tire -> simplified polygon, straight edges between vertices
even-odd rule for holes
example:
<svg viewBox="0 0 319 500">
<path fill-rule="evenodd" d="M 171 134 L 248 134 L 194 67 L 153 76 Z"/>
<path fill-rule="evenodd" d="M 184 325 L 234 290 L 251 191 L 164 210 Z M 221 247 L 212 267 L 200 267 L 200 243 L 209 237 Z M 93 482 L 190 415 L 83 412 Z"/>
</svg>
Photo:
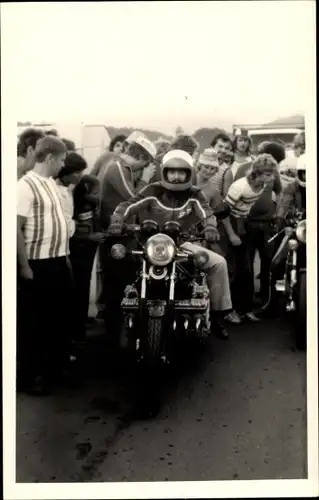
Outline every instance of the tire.
<svg viewBox="0 0 319 500">
<path fill-rule="evenodd" d="M 144 351 L 143 363 L 139 366 L 139 374 L 140 380 L 138 390 L 139 394 L 138 399 L 139 401 L 138 406 L 143 415 L 143 418 L 148 418 L 156 416 L 161 406 L 161 358 L 162 336 L 162 318 L 149 318 L 147 321 L 147 335 L 146 337 L 143 351 Z"/>
<path fill-rule="evenodd" d="M 307 342 L 307 309 L 306 298 L 307 290 L 306 273 L 302 271 L 299 276 L 296 293 L 296 306 L 295 329 L 295 338 L 296 348 L 299 350 L 306 350 Z"/>
<path fill-rule="evenodd" d="M 156 364 L 160 362 L 161 355 L 162 327 L 162 319 L 158 318 L 149 318 L 147 324 L 147 336 L 145 346 L 145 359 L 148 364 Z"/>
</svg>

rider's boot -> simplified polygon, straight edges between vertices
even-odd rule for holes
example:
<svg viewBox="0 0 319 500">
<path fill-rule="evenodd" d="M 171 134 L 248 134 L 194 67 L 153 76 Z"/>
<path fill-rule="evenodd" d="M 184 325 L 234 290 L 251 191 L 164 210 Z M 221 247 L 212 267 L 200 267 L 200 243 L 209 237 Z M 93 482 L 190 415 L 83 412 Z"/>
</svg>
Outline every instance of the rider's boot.
<svg viewBox="0 0 319 500">
<path fill-rule="evenodd" d="M 211 333 L 212 333 L 218 338 L 222 340 L 229 340 L 229 335 L 227 330 L 225 326 L 224 319 L 223 317 L 225 313 L 221 312 L 213 311 L 211 313 Z"/>
</svg>

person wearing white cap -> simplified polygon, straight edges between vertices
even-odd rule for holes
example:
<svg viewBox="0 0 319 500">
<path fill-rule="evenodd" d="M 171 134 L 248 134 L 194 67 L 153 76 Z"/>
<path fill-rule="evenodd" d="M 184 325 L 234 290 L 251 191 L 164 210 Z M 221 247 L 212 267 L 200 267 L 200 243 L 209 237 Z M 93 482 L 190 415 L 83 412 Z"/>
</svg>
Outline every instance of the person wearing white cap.
<svg viewBox="0 0 319 500">
<path fill-rule="evenodd" d="M 144 134 L 138 131 L 134 131 L 126 140 L 127 145 L 125 151 L 111 160 L 101 180 L 100 221 L 101 230 L 107 229 L 110 221 L 110 217 L 118 205 L 122 202 L 134 197 L 136 193 L 148 184 L 155 172 L 154 158 L 156 154 L 156 146 Z M 112 310 L 113 306 L 112 296 L 114 295 L 114 285 L 112 271 L 112 260 L 108 259 L 107 243 L 102 243 L 100 248 L 101 286 L 99 301 L 105 304 L 104 310 L 100 308 L 105 320 L 112 320 L 111 315 L 107 318 L 108 311 Z M 108 326 L 113 330 L 113 323 Z M 120 280 L 121 276 L 116 277 Z"/>
<path fill-rule="evenodd" d="M 162 161 L 162 181 L 148 185 L 133 198 L 119 205 L 112 216 L 109 231 L 114 234 L 118 234 L 122 232 L 124 222 L 130 215 L 138 215 L 140 223 L 147 219 L 154 219 L 161 229 L 167 221 L 175 220 L 180 223 L 182 232 L 190 231 L 200 219 L 206 240 L 212 242 L 218 241 L 219 235 L 217 228 L 216 219 L 200 188 L 193 185 L 193 159 L 189 153 L 181 150 L 172 150 L 165 155 Z M 205 249 L 209 258 L 207 269 L 208 278 L 211 294 L 212 324 L 213 331 L 219 338 L 228 339 L 228 334 L 222 322 L 224 314 L 232 308 L 227 266 L 225 259 L 213 251 Z M 181 246 L 191 252 L 204 251 L 202 246 L 187 242 Z"/>
</svg>

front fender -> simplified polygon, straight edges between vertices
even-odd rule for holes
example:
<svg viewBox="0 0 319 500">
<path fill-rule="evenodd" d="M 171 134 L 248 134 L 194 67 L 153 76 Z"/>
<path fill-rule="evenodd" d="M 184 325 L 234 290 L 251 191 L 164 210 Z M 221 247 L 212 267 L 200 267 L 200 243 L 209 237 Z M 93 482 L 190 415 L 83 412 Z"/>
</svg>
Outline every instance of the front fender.
<svg viewBox="0 0 319 500">
<path fill-rule="evenodd" d="M 162 317 L 165 315 L 166 311 L 166 302 L 164 301 L 159 300 L 155 300 L 153 301 L 147 301 L 147 305 L 149 317 L 157 318 Z"/>
</svg>

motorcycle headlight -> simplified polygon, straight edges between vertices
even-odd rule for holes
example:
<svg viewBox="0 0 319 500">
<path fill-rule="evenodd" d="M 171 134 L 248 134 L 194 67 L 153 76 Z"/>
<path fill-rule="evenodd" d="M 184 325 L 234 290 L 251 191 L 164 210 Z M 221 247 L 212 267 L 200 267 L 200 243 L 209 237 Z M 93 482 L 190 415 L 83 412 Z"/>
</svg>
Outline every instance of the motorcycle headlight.
<svg viewBox="0 0 319 500">
<path fill-rule="evenodd" d="M 297 249 L 299 245 L 297 240 L 293 239 L 290 239 L 288 242 L 288 248 L 291 250 L 295 250 Z"/>
<path fill-rule="evenodd" d="M 146 254 L 149 260 L 153 265 L 160 266 L 165 266 L 171 262 L 175 256 L 176 252 L 176 246 L 173 240 L 168 236 L 164 234 L 158 233 L 147 240 L 145 247 Z"/>
<path fill-rule="evenodd" d="M 298 240 L 302 243 L 305 243 L 306 241 L 306 219 L 305 219 L 298 223 L 296 230 L 296 236 Z"/>
<path fill-rule="evenodd" d="M 112 258 L 118 260 L 125 258 L 126 254 L 126 249 L 124 245 L 120 244 L 116 244 L 111 247 L 111 252 L 110 250 L 111 256 Z"/>
</svg>

